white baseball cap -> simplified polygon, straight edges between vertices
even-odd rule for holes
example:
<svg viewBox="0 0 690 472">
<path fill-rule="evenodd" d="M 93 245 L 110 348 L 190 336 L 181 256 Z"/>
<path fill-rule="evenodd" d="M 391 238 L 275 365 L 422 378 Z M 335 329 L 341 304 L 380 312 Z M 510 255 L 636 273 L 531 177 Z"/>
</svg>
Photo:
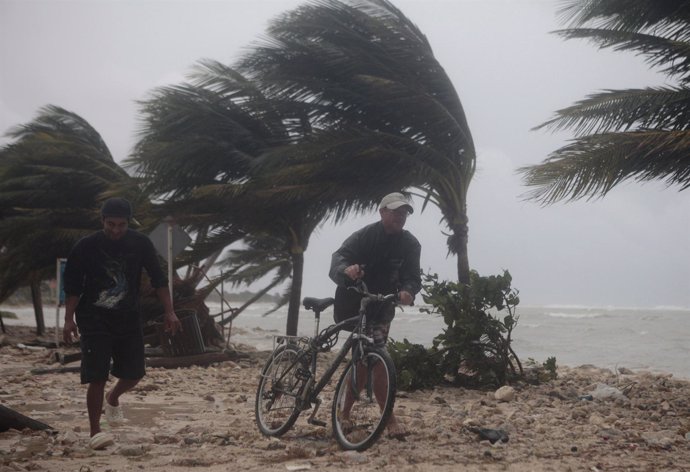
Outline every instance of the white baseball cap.
<svg viewBox="0 0 690 472">
<path fill-rule="evenodd" d="M 410 214 L 412 214 L 414 210 L 411 201 L 408 197 L 403 194 L 399 192 L 395 192 L 387 195 L 383 197 L 379 205 L 379 210 L 385 208 L 392 210 L 405 206 L 407 207 Z"/>
</svg>

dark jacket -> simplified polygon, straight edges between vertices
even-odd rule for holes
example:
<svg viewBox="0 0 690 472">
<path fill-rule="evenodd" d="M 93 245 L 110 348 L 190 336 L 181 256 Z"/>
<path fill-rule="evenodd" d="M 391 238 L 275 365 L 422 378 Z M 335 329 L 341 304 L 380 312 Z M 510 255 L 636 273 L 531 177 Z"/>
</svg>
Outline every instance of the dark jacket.
<svg viewBox="0 0 690 472">
<path fill-rule="evenodd" d="M 337 320 L 342 313 L 348 317 L 355 316 L 359 308 L 360 296 L 353 291 L 345 289 L 351 281 L 344 273 L 345 268 L 353 264 L 364 264 L 365 275 L 363 279 L 371 293 L 390 294 L 404 290 L 415 296 L 421 289 L 420 257 L 421 246 L 417 239 L 408 231 L 404 230 L 398 234 L 386 234 L 383 225 L 380 221 L 364 227 L 352 234 L 332 256 L 329 276 L 337 285 L 335 311 Z"/>
</svg>

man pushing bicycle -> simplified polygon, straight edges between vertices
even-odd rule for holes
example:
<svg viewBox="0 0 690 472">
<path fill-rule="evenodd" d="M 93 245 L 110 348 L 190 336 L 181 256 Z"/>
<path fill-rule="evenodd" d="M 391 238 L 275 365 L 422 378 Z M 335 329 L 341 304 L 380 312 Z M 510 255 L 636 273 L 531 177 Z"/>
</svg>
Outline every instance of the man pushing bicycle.
<svg viewBox="0 0 690 472">
<path fill-rule="evenodd" d="M 413 207 L 409 198 L 401 193 L 395 192 L 384 196 L 379 205 L 380 221 L 368 225 L 355 232 L 345 240 L 339 249 L 333 253 L 329 274 L 330 278 L 337 284 L 334 308 L 334 317 L 338 322 L 353 316 L 358 312 L 362 296 L 354 290 L 347 290 L 354 280 L 362 279 L 372 293 L 389 294 L 397 294 L 401 305 L 411 305 L 421 288 L 420 260 L 421 246 L 417 239 L 408 231 L 404 229 L 407 216 L 413 213 Z M 386 345 L 390 325 L 395 315 L 395 304 L 369 304 L 367 315 L 367 324 L 371 329 L 371 333 L 377 344 Z M 389 437 L 403 439 L 408 434 L 392 413 L 388 425 Z"/>
</svg>

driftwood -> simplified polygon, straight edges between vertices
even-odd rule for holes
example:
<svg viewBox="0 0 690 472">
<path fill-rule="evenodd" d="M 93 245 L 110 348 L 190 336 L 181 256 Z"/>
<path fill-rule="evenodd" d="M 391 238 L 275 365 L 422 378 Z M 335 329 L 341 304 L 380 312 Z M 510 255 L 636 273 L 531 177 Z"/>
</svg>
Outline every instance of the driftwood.
<svg viewBox="0 0 690 472">
<path fill-rule="evenodd" d="M 80 366 L 73 366 L 69 367 L 47 368 L 37 368 L 30 371 L 31 374 L 38 375 L 58 373 L 76 373 L 80 372 Z"/>
<path fill-rule="evenodd" d="M 82 357 L 82 353 L 78 352 L 66 354 L 60 352 L 56 352 L 55 355 L 56 360 L 62 365 L 77 361 L 80 361 Z"/>
<path fill-rule="evenodd" d="M 34 347 L 52 348 L 56 348 L 56 343 L 53 341 L 45 341 L 38 339 L 34 339 L 34 340 L 22 342 L 21 344 L 25 346 Z"/>
<path fill-rule="evenodd" d="M 184 356 L 164 356 L 151 358 L 147 357 L 145 366 L 153 368 L 160 367 L 169 369 L 193 366 L 207 366 L 214 363 L 232 360 L 248 356 L 232 351 L 221 351 L 217 352 L 206 352 L 201 354 Z M 30 372 L 35 375 L 51 374 L 56 373 L 71 373 L 80 372 L 80 366 L 66 366 L 68 367 L 46 368 L 42 368 L 32 369 Z M 77 356 L 81 357 L 79 352 L 70 356 Z"/>
<path fill-rule="evenodd" d="M 236 359 L 240 356 L 235 352 L 222 351 L 220 352 L 208 352 L 200 354 L 184 356 L 164 357 L 159 357 L 147 359 L 146 363 L 147 367 L 177 368 L 181 367 L 198 366 L 206 366 L 217 362 L 221 362 Z"/>
<path fill-rule="evenodd" d="M 59 352 L 55 352 L 55 360 L 63 365 L 82 360 L 82 352 L 77 352 L 65 354 Z M 145 353 L 147 358 L 152 357 L 159 357 L 166 356 L 162 348 L 158 347 L 145 347 Z"/>
<path fill-rule="evenodd" d="M 34 430 L 54 430 L 51 426 L 26 416 L 16 411 L 1 405 L 0 406 L 0 433 L 11 429 L 22 430 L 26 428 Z"/>
</svg>

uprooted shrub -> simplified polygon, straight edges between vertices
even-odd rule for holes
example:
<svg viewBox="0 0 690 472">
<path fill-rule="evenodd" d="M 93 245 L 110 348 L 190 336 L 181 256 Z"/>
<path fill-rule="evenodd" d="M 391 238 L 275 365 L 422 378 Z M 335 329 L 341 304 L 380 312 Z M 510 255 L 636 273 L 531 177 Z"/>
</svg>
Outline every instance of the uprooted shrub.
<svg viewBox="0 0 690 472">
<path fill-rule="evenodd" d="M 496 276 L 482 277 L 475 271 L 471 271 L 469 284 L 445 281 L 439 281 L 437 274 L 423 274 L 423 299 L 430 308 L 422 308 L 423 312 L 441 314 L 447 327 L 434 340 L 431 349 L 411 344 L 406 340 L 402 343 L 390 343 L 389 349 L 396 363 L 401 390 L 427 387 L 446 379 L 457 385 L 474 386 L 501 386 L 509 379 L 523 374 L 521 363 L 511 346 L 511 337 L 518 320 L 515 310 L 519 302 L 518 291 L 511 288 L 512 278 L 508 271 Z"/>
</svg>

